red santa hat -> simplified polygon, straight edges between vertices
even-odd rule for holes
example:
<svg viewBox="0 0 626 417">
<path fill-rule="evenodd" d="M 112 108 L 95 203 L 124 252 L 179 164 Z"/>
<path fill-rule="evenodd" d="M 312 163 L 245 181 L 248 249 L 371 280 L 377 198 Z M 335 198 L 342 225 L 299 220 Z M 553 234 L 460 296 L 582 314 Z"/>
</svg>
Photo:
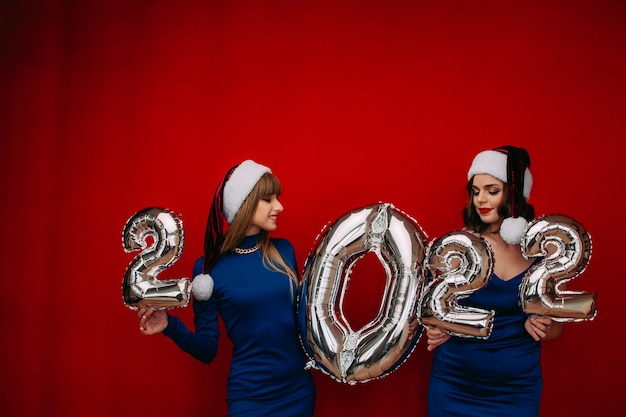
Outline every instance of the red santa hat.
<svg viewBox="0 0 626 417">
<path fill-rule="evenodd" d="M 271 173 L 270 168 L 250 160 L 246 160 L 231 168 L 217 187 L 207 221 L 204 246 L 204 273 L 196 276 L 192 284 L 192 292 L 195 298 L 202 301 L 207 300 L 211 297 L 213 288 L 213 279 L 208 273 L 219 256 L 224 234 L 224 223 L 231 225 L 242 205 L 264 173 Z"/>
<path fill-rule="evenodd" d="M 271 173 L 271 170 L 267 167 L 250 160 L 245 160 L 234 169 L 230 177 L 223 185 L 223 212 L 228 224 L 231 225 L 239 209 L 254 187 L 261 177 L 266 173 Z"/>
</svg>

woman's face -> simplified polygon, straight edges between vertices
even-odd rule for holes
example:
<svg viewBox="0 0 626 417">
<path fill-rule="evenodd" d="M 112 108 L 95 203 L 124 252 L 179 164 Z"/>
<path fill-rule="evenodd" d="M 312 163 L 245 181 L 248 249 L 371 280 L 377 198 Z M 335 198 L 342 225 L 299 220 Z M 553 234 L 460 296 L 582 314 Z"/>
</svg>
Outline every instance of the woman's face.
<svg viewBox="0 0 626 417">
<path fill-rule="evenodd" d="M 277 218 L 279 213 L 283 211 L 283 205 L 278 199 L 278 195 L 274 194 L 263 197 L 258 203 L 255 212 L 253 216 L 251 225 L 248 229 L 246 235 L 251 235 L 256 234 L 263 230 L 270 232 L 275 230 L 277 227 Z"/>
<path fill-rule="evenodd" d="M 504 183 L 491 175 L 485 174 L 478 174 L 473 177 L 473 203 L 475 208 L 483 223 L 492 224 L 502 220 L 499 214 L 499 208 L 502 204 L 504 200 Z"/>
</svg>

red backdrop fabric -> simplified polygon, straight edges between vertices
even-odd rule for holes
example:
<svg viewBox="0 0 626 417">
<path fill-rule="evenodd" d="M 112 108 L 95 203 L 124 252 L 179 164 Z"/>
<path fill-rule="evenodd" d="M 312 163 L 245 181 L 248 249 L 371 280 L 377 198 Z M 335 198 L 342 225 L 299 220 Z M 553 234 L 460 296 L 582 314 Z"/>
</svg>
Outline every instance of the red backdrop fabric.
<svg viewBox="0 0 626 417">
<path fill-rule="evenodd" d="M 626 285 L 622 279 L 624 160 L 626 129 L 626 4 L 618 1 L 483 1 L 479 2 L 383 1 L 296 2 L 290 1 L 40 1 L 3 2 L 0 11 L 0 129 L 3 149 L 0 155 L 3 230 L 0 257 L 0 274 L 3 284 L 0 413 L 7 416 L 191 416 L 224 415 L 230 347 L 224 336 L 214 364 L 197 363 L 163 336 L 141 337 L 135 312 L 122 304 L 121 279 L 133 256 L 122 251 L 121 234 L 125 222 L 136 210 L 159 205 L 181 214 L 186 238 L 182 256 L 161 278 L 189 277 L 195 258 L 201 254 L 204 228 L 214 189 L 228 168 L 248 157 L 271 167 L 282 181 L 284 209 L 276 235 L 293 241 L 301 267 L 322 227 L 351 210 L 379 202 L 390 202 L 416 219 L 431 240 L 460 227 L 467 168 L 476 152 L 509 143 L 529 149 L 535 182 L 530 200 L 539 214 L 563 213 L 581 222 L 593 237 L 593 255 L 585 272 L 569 284 L 572 289 L 598 292 L 596 319 L 567 325 L 560 339 L 544 344 L 542 363 L 545 378 L 542 416 L 616 415 L 621 408 L 626 370 L 621 313 Z M 351 386 L 314 371 L 317 388 L 316 416 L 375 415 L 425 416 L 428 375 L 432 356 L 421 339 L 407 361 L 385 378 Z M 345 306 L 349 320 L 364 324 L 377 312 L 383 268 L 356 268 Z M 191 308 L 172 310 L 191 324 Z"/>
</svg>

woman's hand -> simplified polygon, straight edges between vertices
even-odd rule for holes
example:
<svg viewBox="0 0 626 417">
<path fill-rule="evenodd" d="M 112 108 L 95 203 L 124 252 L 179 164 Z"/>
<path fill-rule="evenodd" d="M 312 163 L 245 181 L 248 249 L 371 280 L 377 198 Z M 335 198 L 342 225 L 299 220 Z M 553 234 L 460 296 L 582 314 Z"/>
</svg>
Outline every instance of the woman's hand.
<svg viewBox="0 0 626 417">
<path fill-rule="evenodd" d="M 142 335 L 153 335 L 161 332 L 167 327 L 168 321 L 166 312 L 162 310 L 155 310 L 149 307 L 142 307 L 138 313 L 140 331 Z"/>
<path fill-rule="evenodd" d="M 451 336 L 446 332 L 436 328 L 426 328 L 427 340 L 427 345 L 428 343 L 427 350 L 432 351 L 440 345 L 447 341 Z"/>
<path fill-rule="evenodd" d="M 553 321 L 550 317 L 544 316 L 533 315 L 528 317 L 524 325 L 525 329 L 533 339 L 537 341 L 554 339 L 561 333 L 562 327 L 562 323 Z"/>
</svg>

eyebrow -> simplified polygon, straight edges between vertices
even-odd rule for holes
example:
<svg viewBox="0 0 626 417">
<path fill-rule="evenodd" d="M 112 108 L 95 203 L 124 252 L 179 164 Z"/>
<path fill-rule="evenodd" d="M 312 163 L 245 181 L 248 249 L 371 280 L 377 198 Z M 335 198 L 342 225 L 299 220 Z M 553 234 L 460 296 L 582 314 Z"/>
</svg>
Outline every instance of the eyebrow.
<svg viewBox="0 0 626 417">
<path fill-rule="evenodd" d="M 491 188 L 493 187 L 502 188 L 504 187 L 499 184 L 486 184 L 481 188 Z M 472 189 L 478 189 L 478 191 L 481 187 L 475 186 L 476 185 L 472 185 Z"/>
</svg>

